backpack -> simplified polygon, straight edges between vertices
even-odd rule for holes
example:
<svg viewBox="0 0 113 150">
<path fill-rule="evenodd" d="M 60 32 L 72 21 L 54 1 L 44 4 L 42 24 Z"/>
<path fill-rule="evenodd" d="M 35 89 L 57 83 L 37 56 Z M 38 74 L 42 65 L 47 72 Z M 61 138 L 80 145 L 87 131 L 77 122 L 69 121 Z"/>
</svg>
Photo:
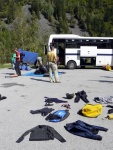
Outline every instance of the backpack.
<svg viewBox="0 0 113 150">
<path fill-rule="evenodd" d="M 86 104 L 82 109 L 81 113 L 82 111 L 82 115 L 86 116 L 87 117 L 94 118 L 102 114 L 102 104 L 93 104 L 95 105 L 91 104 Z"/>
<path fill-rule="evenodd" d="M 69 110 L 59 110 L 53 113 L 54 114 L 50 114 L 44 119 L 50 122 L 59 122 L 64 120 L 70 115 Z"/>
</svg>

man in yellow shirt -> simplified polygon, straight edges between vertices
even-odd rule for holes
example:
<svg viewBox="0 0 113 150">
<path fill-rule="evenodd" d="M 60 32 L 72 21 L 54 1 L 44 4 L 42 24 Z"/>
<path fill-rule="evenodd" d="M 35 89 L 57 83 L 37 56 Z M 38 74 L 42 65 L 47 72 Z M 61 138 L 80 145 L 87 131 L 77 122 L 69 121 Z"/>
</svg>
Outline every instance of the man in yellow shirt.
<svg viewBox="0 0 113 150">
<path fill-rule="evenodd" d="M 49 74 L 51 84 L 52 82 L 59 83 L 60 83 L 58 75 L 58 69 L 57 62 L 57 58 L 56 54 L 54 50 L 54 46 L 50 46 L 51 50 L 51 51 L 47 53 L 47 60 L 49 67 Z M 54 73 L 54 77 L 53 79 L 52 72 Z"/>
</svg>

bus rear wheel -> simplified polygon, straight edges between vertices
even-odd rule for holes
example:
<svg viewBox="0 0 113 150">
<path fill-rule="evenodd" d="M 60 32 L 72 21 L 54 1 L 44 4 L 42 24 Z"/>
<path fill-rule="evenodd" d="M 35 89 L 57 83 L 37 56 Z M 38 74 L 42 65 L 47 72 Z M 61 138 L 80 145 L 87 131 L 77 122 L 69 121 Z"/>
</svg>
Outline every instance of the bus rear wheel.
<svg viewBox="0 0 113 150">
<path fill-rule="evenodd" d="M 77 66 L 75 61 L 69 61 L 67 64 L 68 69 L 75 69 Z"/>
</svg>

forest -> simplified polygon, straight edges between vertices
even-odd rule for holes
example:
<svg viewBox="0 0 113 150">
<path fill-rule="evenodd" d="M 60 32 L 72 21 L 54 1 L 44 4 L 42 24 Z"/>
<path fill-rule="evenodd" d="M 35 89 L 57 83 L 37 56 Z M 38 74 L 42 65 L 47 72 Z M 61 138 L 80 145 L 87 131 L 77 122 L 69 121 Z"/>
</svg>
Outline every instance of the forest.
<svg viewBox="0 0 113 150">
<path fill-rule="evenodd" d="M 113 35 L 113 0 L 18 0 L 0 0 L 0 63 L 8 63 L 11 61 L 11 57 L 15 47 L 30 51 L 37 52 L 40 56 L 44 56 L 43 50 L 44 52 L 44 45 L 47 44 L 49 33 L 45 33 L 42 35 L 40 31 L 39 25 L 40 15 L 42 14 L 51 24 L 52 29 L 56 34 L 67 33 L 71 34 L 69 30 L 69 27 L 73 28 L 77 25 L 75 19 L 77 19 L 79 24 L 79 28 L 84 31 L 88 32 L 89 36 L 112 37 Z M 22 11 L 22 7 L 26 5 L 28 5 L 31 7 L 29 9 L 30 15 L 23 12 Z M 70 14 L 70 18 L 67 17 L 67 14 Z"/>
</svg>

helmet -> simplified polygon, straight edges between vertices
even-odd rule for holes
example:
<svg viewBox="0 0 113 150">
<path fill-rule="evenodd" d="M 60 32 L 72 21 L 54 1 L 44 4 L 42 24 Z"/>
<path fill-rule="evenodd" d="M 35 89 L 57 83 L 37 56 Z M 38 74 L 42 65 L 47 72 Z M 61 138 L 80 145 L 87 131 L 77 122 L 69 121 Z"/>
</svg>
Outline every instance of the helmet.
<svg viewBox="0 0 113 150">
<path fill-rule="evenodd" d="M 71 94 L 67 93 L 66 94 L 66 98 L 68 99 L 72 99 L 74 97 L 74 93 Z"/>
</svg>

